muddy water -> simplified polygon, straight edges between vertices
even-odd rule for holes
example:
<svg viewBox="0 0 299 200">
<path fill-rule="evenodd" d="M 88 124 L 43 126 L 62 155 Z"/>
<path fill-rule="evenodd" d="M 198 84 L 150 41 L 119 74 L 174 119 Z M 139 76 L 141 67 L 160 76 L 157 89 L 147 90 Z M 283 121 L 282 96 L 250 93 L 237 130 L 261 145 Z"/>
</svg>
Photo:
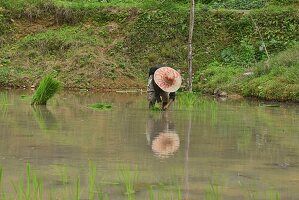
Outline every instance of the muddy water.
<svg viewBox="0 0 299 200">
<path fill-rule="evenodd" d="M 26 174 L 26 163 L 31 163 L 32 172 L 42 179 L 47 199 L 51 196 L 60 199 L 73 199 L 76 186 L 76 178 L 80 176 L 81 197 L 87 199 L 89 163 L 93 163 L 96 168 L 96 179 L 103 192 L 108 194 L 109 199 L 126 199 L 125 193 L 119 179 L 120 170 L 125 167 L 139 173 L 135 185 L 135 199 L 148 199 L 150 190 L 161 199 L 170 199 L 171 195 L 176 196 L 180 187 L 182 199 L 207 199 L 211 193 L 211 186 L 218 189 L 218 194 L 224 199 L 269 199 L 278 193 L 282 199 L 299 199 L 299 105 L 282 105 L 278 107 L 267 107 L 261 102 L 239 101 L 218 102 L 210 99 L 203 101 L 202 106 L 191 110 L 175 105 L 168 112 L 154 112 L 148 110 L 144 95 L 122 94 L 63 93 L 54 97 L 46 107 L 31 107 L 29 97 L 20 95 L 31 95 L 28 91 L 1 91 L 0 114 L 0 165 L 3 169 L 2 191 L 8 195 L 14 195 L 13 183 L 18 183 Z M 107 102 L 113 104 L 113 110 L 97 111 L 87 107 L 95 102 Z"/>
</svg>

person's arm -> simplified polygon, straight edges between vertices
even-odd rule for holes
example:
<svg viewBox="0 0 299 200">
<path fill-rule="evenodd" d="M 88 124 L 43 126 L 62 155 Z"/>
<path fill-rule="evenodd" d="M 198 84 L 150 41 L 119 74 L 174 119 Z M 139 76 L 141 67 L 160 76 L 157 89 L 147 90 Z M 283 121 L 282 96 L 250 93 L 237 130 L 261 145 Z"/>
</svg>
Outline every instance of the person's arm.
<svg viewBox="0 0 299 200">
<path fill-rule="evenodd" d="M 167 110 L 172 103 L 175 99 L 175 92 L 173 92 L 169 94 L 169 101 L 164 107 L 163 105 L 163 110 Z"/>
</svg>

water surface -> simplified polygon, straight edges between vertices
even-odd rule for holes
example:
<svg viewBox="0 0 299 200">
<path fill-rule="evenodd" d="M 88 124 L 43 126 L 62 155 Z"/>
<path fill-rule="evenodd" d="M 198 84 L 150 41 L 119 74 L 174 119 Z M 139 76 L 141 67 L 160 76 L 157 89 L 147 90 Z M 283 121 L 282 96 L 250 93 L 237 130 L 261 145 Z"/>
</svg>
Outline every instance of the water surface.
<svg viewBox="0 0 299 200">
<path fill-rule="evenodd" d="M 182 199 L 206 199 L 212 185 L 218 186 L 219 194 L 225 199 L 268 199 L 272 195 L 279 192 L 281 199 L 299 199 L 299 106 L 282 104 L 278 107 L 266 107 L 262 102 L 248 101 L 232 101 L 220 102 L 206 98 L 198 108 L 189 109 L 175 105 L 167 112 L 156 112 L 147 110 L 146 94 L 88 93 L 62 93 L 54 97 L 46 107 L 30 107 L 30 98 L 20 95 L 32 95 L 27 91 L 1 91 L 0 114 L 0 165 L 3 169 L 2 191 L 14 194 L 12 183 L 17 182 L 25 175 L 26 163 L 30 163 L 33 171 L 43 180 L 45 193 L 53 193 L 65 200 L 65 191 L 63 181 L 67 182 L 68 188 L 75 188 L 76 177 L 80 177 L 82 199 L 87 199 L 88 187 L 88 166 L 91 161 L 96 167 L 96 179 L 101 185 L 102 190 L 109 195 L 109 199 L 126 199 L 125 193 L 119 179 L 119 171 L 124 166 L 138 172 L 135 199 L 148 199 L 151 186 L 153 191 L 161 194 L 170 192 L 175 195 L 180 187 Z M 89 104 L 104 102 L 113 104 L 113 110 L 101 111 L 90 109 Z"/>
</svg>

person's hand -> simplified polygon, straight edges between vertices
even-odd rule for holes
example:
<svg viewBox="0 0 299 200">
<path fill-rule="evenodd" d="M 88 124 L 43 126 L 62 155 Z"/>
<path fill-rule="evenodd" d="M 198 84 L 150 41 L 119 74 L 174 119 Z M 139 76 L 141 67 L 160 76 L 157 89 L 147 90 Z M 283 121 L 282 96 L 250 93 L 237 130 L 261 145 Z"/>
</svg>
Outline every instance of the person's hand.
<svg viewBox="0 0 299 200">
<path fill-rule="evenodd" d="M 170 105 L 173 101 L 173 99 L 170 99 L 170 100 L 166 105 L 162 107 L 162 111 L 163 109 L 164 111 L 168 109 Z"/>
</svg>

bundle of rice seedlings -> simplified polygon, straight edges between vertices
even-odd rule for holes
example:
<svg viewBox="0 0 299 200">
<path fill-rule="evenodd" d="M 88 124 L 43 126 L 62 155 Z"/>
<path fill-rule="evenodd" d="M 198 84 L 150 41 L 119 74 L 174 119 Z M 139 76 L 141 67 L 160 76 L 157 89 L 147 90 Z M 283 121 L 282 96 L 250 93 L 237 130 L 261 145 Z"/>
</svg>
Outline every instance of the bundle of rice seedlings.
<svg viewBox="0 0 299 200">
<path fill-rule="evenodd" d="M 48 100 L 52 97 L 53 97 L 55 93 L 56 93 L 61 89 L 61 85 L 60 82 L 55 79 L 50 75 L 48 75 L 42 79 L 39 85 L 39 86 L 33 96 L 32 99 L 31 105 L 46 105 Z"/>
</svg>

